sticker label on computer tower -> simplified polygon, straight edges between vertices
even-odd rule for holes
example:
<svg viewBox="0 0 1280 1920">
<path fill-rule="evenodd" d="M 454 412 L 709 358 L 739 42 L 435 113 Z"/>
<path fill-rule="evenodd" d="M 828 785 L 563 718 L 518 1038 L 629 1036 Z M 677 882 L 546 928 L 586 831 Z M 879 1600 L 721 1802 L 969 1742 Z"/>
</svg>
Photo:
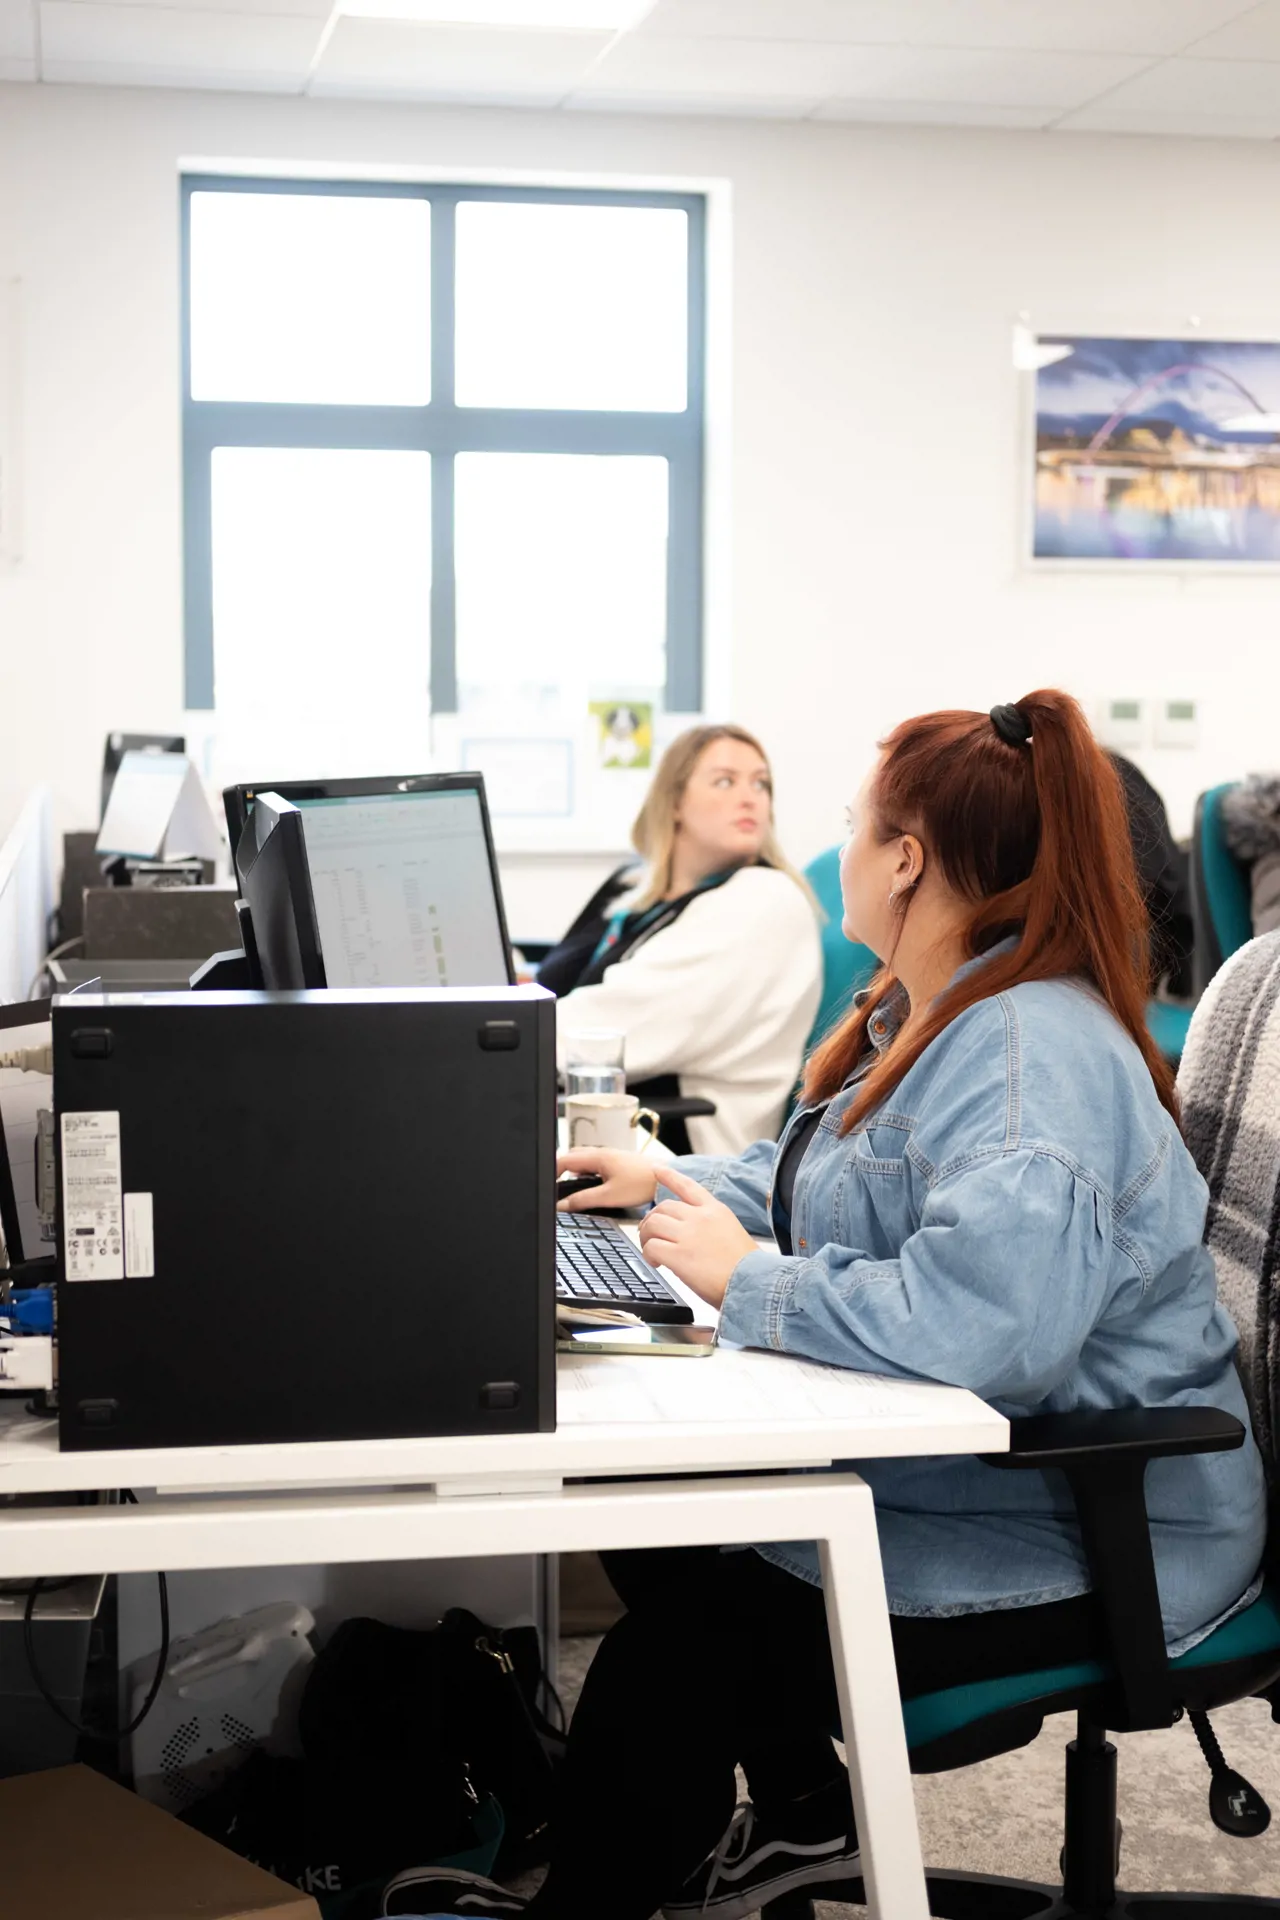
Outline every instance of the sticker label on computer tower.
<svg viewBox="0 0 1280 1920">
<path fill-rule="evenodd" d="M 124 1218 L 125 1274 L 131 1278 L 151 1278 L 155 1275 L 153 1217 L 153 1195 L 149 1192 L 128 1192 L 123 1196 Z"/>
<path fill-rule="evenodd" d="M 124 1278 L 123 1213 L 120 1155 L 120 1117 L 117 1111 L 63 1113 L 61 1117 L 63 1210 L 67 1281 L 117 1280 Z"/>
</svg>

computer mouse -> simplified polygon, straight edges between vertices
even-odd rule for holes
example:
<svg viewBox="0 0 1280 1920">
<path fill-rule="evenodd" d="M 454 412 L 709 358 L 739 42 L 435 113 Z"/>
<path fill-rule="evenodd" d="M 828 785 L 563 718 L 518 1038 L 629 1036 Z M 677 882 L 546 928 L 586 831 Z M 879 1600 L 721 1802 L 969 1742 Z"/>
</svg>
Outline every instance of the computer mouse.
<svg viewBox="0 0 1280 1920">
<path fill-rule="evenodd" d="M 603 1176 L 594 1173 L 566 1174 L 556 1180 L 556 1201 L 603 1185 Z"/>
</svg>

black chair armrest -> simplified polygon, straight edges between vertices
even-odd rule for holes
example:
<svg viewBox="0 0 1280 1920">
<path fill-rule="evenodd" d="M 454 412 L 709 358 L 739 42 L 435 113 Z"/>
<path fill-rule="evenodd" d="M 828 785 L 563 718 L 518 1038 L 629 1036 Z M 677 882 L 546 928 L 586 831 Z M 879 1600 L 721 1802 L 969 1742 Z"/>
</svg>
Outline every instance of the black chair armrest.
<svg viewBox="0 0 1280 1920">
<path fill-rule="evenodd" d="M 1011 1422 L 1011 1445 L 1008 1454 L 985 1456 L 990 1464 L 1010 1468 L 1082 1466 L 1119 1457 L 1147 1460 L 1184 1454 L 1238 1449 L 1244 1442 L 1247 1430 L 1239 1420 L 1220 1409 L 1204 1407 L 1138 1408 L 1111 1410 L 1087 1410 L 1036 1416 Z"/>
<path fill-rule="evenodd" d="M 531 965 L 539 965 L 553 949 L 556 943 L 552 941 L 512 939 L 511 944 Z"/>
<path fill-rule="evenodd" d="M 1239 1420 L 1215 1408 L 1088 1410 L 1012 1421 L 1009 1454 L 982 1456 L 990 1465 L 1005 1469 L 1055 1470 L 1064 1473 L 1074 1500 L 1093 1588 L 1102 1606 L 1110 1652 L 1123 1698 L 1124 1730 L 1169 1726 L 1175 1711 L 1144 1491 L 1145 1470 L 1150 1459 L 1239 1448 L 1247 1435 Z"/>
<path fill-rule="evenodd" d="M 701 1097 L 656 1095 L 642 1097 L 645 1103 L 662 1118 L 712 1117 L 718 1112 L 714 1102 Z"/>
</svg>

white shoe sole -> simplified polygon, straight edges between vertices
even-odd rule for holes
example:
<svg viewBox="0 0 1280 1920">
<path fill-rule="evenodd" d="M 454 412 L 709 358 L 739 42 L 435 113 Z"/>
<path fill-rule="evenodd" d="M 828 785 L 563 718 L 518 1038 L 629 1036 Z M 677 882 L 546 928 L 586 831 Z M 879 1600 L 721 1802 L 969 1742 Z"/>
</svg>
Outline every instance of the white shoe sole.
<svg viewBox="0 0 1280 1920">
<path fill-rule="evenodd" d="M 494 1892 L 499 1894 L 504 1902 L 511 1902 L 512 1896 L 490 1879 L 463 1869 L 442 1867 L 436 1868 L 427 1867 L 401 1871 L 383 1890 L 383 1904 L 394 1893 L 421 1889 L 425 1898 L 430 1896 L 432 1884 L 474 1889 L 478 1897 Z M 513 1920 L 521 1909 L 512 1906 Z M 483 1910 L 477 1905 L 477 1915 Z"/>
<path fill-rule="evenodd" d="M 758 1913 L 764 1904 L 807 1885 L 822 1886 L 861 1877 L 860 1852 L 833 1861 L 803 1863 L 769 1881 L 737 1892 L 728 1890 L 718 1893 L 705 1903 L 668 1904 L 663 1907 L 664 1920 L 697 1920 L 704 1915 L 710 1920 L 745 1920 Z"/>
</svg>

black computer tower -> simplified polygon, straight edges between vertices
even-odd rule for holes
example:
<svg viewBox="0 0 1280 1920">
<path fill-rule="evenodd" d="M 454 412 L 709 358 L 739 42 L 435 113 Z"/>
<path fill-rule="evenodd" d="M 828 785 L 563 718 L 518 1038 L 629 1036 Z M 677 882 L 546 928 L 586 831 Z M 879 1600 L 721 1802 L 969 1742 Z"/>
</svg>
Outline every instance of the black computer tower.
<svg viewBox="0 0 1280 1920">
<path fill-rule="evenodd" d="M 53 1006 L 59 1197 L 57 1376 L 63 1448 L 103 1449 L 548 1430 L 555 1428 L 554 1213 L 556 1095 L 553 997 L 533 987 L 68 997 Z"/>
</svg>

